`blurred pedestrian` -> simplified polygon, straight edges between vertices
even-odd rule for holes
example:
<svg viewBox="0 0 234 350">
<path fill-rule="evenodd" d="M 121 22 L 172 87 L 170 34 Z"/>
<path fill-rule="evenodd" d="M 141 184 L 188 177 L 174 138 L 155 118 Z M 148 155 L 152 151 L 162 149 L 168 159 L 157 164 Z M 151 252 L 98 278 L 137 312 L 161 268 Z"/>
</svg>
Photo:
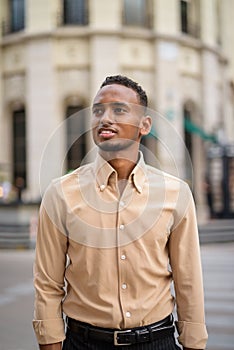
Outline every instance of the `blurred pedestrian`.
<svg viewBox="0 0 234 350">
<path fill-rule="evenodd" d="M 17 192 L 17 200 L 20 204 L 22 201 L 22 192 L 25 187 L 25 182 L 23 177 L 18 176 L 15 181 L 15 185 Z"/>
<path fill-rule="evenodd" d="M 41 350 L 116 349 L 148 349 L 169 350 L 178 349 L 174 334 L 175 330 L 172 313 L 176 302 L 178 320 L 176 324 L 182 349 L 205 349 L 207 334 L 204 322 L 204 304 L 201 265 L 197 226 L 193 199 L 187 184 L 181 180 L 145 164 L 139 145 L 142 137 L 151 131 L 151 119 L 147 113 L 147 96 L 141 87 L 135 82 L 124 76 L 112 76 L 106 78 L 94 99 L 92 109 L 92 132 L 94 141 L 98 148 L 98 154 L 96 160 L 53 182 L 45 193 L 40 210 L 34 275 L 36 292 L 35 301 L 34 327 Z M 176 298 L 171 294 L 171 281 L 174 281 Z M 63 312 L 66 316 L 67 330 L 64 329 Z"/>
</svg>

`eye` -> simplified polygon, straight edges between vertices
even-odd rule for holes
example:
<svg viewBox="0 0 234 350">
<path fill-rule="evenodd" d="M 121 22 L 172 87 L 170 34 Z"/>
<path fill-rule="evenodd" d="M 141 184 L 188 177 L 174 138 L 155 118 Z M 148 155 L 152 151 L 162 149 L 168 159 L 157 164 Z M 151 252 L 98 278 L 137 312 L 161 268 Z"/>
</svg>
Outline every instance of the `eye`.
<svg viewBox="0 0 234 350">
<path fill-rule="evenodd" d="M 100 116 L 104 113 L 104 109 L 99 107 L 97 107 L 93 109 L 93 114 L 96 116 Z"/>
<path fill-rule="evenodd" d="M 123 114 L 127 112 L 127 110 L 125 108 L 121 107 L 115 107 L 114 109 L 114 113 L 117 114 Z"/>
</svg>

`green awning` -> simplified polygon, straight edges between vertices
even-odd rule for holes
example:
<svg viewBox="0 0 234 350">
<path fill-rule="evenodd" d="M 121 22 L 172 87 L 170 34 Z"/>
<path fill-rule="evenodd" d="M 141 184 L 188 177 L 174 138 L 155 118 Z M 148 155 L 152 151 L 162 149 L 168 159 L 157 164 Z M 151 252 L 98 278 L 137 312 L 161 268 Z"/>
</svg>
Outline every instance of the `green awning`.
<svg viewBox="0 0 234 350">
<path fill-rule="evenodd" d="M 185 118 L 184 121 L 184 125 L 185 129 L 187 132 L 196 134 L 202 138 L 202 139 L 206 141 L 210 141 L 214 143 L 217 143 L 217 139 L 215 135 L 213 134 L 209 134 L 199 126 L 190 120 L 191 119 Z"/>
<path fill-rule="evenodd" d="M 196 134 L 200 137 L 205 141 L 209 141 L 215 143 L 217 143 L 217 138 L 214 134 L 210 134 L 208 133 L 199 126 L 186 117 L 184 120 L 184 125 L 185 129 L 187 132 Z M 149 137 L 158 138 L 158 134 L 156 130 L 155 129 L 154 125 L 153 125 L 150 132 L 147 136 Z"/>
</svg>

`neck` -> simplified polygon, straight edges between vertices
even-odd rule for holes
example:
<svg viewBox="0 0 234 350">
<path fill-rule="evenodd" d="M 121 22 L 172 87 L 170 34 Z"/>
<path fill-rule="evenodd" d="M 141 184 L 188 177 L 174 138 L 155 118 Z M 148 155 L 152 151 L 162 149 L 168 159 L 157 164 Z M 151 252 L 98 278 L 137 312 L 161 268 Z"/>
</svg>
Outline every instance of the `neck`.
<svg viewBox="0 0 234 350">
<path fill-rule="evenodd" d="M 124 151 L 124 155 L 122 152 L 117 153 L 111 152 L 100 152 L 100 154 L 116 171 L 118 175 L 118 179 L 120 180 L 129 178 L 129 176 L 137 163 L 138 159 L 138 152 L 133 152 L 133 154 L 126 154 Z"/>
<path fill-rule="evenodd" d="M 118 175 L 118 179 L 120 180 L 124 179 L 128 179 L 131 173 L 137 162 L 138 161 L 133 162 L 129 160 L 123 159 L 111 159 L 113 160 L 109 161 L 110 165 L 115 169 Z"/>
</svg>

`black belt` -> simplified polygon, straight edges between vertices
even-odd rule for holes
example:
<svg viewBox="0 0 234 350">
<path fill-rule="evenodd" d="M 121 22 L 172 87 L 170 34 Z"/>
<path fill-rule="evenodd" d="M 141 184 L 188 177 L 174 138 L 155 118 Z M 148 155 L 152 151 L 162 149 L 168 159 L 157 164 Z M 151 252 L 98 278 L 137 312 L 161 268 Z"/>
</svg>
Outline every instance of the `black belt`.
<svg viewBox="0 0 234 350">
<path fill-rule="evenodd" d="M 120 330 L 101 328 L 90 325 L 67 317 L 67 325 L 70 330 L 84 337 L 85 341 L 90 340 L 106 342 L 111 343 L 115 345 L 129 345 L 138 343 L 149 342 L 166 337 L 174 333 L 173 316 L 169 314 L 169 316 L 160 321 L 150 325 L 129 329 Z"/>
</svg>

